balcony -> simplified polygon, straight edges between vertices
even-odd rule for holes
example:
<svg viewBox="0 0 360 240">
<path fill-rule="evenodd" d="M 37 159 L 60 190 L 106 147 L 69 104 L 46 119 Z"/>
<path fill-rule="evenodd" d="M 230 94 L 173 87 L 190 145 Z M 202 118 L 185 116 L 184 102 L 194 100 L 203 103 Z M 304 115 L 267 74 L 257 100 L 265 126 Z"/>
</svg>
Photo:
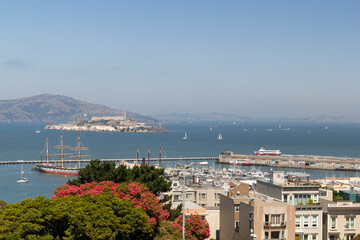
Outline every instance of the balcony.
<svg viewBox="0 0 360 240">
<path fill-rule="evenodd" d="M 270 222 L 264 222 L 264 228 L 282 228 L 286 227 L 286 221 L 281 221 L 280 223 Z"/>
</svg>

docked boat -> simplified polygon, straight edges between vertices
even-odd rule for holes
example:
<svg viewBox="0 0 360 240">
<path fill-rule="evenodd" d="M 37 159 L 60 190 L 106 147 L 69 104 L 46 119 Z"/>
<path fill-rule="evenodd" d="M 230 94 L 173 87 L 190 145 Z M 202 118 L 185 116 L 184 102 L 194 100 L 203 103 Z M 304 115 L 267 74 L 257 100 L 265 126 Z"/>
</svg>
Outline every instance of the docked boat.
<svg viewBox="0 0 360 240">
<path fill-rule="evenodd" d="M 267 150 L 262 147 L 263 148 L 261 148 L 257 151 L 253 152 L 257 155 L 272 155 L 279 156 L 281 155 L 281 151 L 279 150 Z"/>
<path fill-rule="evenodd" d="M 238 159 L 230 161 L 231 166 L 232 165 L 236 165 L 247 166 L 251 165 L 251 163 L 249 159 Z"/>
<path fill-rule="evenodd" d="M 90 157 L 90 155 L 82 155 L 80 151 L 88 150 L 88 147 L 81 147 L 80 140 L 80 130 L 78 136 L 78 142 L 77 147 L 73 148 L 69 146 L 63 146 L 63 137 L 61 129 L 60 145 L 54 147 L 60 151 L 60 153 L 54 154 L 49 154 L 49 148 L 48 139 L 46 139 L 46 150 L 45 154 L 41 153 L 41 159 L 45 156 L 47 160 L 44 162 L 41 160 L 41 163 L 36 164 L 34 169 L 41 172 L 54 174 L 69 175 L 78 175 L 79 170 L 81 170 L 81 159 L 84 157 Z M 66 167 L 64 164 L 64 159 L 65 155 L 71 158 L 78 158 L 78 167 Z M 60 156 L 60 161 L 50 161 L 50 156 Z M 76 153 L 65 153 L 64 149 L 69 149 L 74 151 Z"/>
</svg>

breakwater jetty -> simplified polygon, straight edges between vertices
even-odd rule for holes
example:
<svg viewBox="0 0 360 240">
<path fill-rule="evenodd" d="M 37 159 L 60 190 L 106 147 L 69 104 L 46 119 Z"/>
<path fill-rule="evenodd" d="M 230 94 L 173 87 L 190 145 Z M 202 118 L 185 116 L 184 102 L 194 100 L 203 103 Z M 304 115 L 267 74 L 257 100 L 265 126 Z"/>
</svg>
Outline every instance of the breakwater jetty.
<svg viewBox="0 0 360 240">
<path fill-rule="evenodd" d="M 291 168 L 312 169 L 331 170 L 354 171 L 360 171 L 360 159 L 352 158 L 339 157 L 325 156 L 315 156 L 293 155 L 270 156 L 268 155 L 249 155 L 235 154 L 230 151 L 220 153 L 218 163 L 223 163 L 232 164 L 237 160 L 241 160 L 245 159 L 250 161 L 251 165 L 264 166 L 282 167 Z"/>
</svg>

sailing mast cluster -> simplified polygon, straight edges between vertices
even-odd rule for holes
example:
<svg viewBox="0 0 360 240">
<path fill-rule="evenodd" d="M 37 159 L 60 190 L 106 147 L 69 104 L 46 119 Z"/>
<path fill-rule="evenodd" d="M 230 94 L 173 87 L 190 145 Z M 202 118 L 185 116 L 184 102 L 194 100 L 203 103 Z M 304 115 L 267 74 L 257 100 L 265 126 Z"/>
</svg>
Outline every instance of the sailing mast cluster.
<svg viewBox="0 0 360 240">
<path fill-rule="evenodd" d="M 49 143 L 47 138 L 46 141 L 46 149 L 45 153 L 41 153 L 41 162 L 35 166 L 35 169 L 41 172 L 56 174 L 71 175 L 78 175 L 78 172 L 81 168 L 81 159 L 85 157 L 91 158 L 91 155 L 82 155 L 81 152 L 84 151 L 89 151 L 88 147 L 82 147 L 80 139 L 80 131 L 78 131 L 77 145 L 74 147 L 68 146 L 63 144 L 63 133 L 61 128 L 60 145 L 53 147 L 59 151 L 53 154 L 49 153 Z M 64 157 L 77 158 L 78 160 L 78 167 L 64 167 Z M 56 156 L 60 157 L 60 161 L 50 161 L 50 156 Z M 46 162 L 43 162 L 43 157 L 46 157 Z M 66 152 L 70 150 L 72 152 Z"/>
</svg>

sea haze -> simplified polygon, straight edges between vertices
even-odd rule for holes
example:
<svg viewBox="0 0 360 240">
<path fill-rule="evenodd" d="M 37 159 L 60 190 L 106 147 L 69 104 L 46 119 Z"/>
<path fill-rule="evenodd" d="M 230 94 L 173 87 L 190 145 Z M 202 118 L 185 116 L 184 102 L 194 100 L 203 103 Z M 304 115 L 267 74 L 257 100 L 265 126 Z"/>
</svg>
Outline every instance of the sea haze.
<svg viewBox="0 0 360 240">
<path fill-rule="evenodd" d="M 322 155 L 360 158 L 360 123 L 321 123 L 287 122 L 234 122 L 203 122 L 181 122 L 164 126 L 170 131 L 166 133 L 119 133 L 97 132 L 81 132 L 82 144 L 90 148 L 89 153 L 95 158 L 136 158 L 136 148 L 139 147 L 140 158 L 147 157 L 147 150 L 150 149 L 152 158 L 157 158 L 160 146 L 162 150 L 162 157 L 186 157 L 217 156 L 223 151 L 230 151 L 241 154 L 252 154 L 261 147 L 268 149 L 280 149 L 283 154 L 300 155 Z M 44 151 L 45 141 L 48 137 L 52 153 L 56 153 L 52 147 L 59 144 L 60 131 L 43 130 L 45 123 L 16 123 L 0 122 L 0 161 L 21 160 L 40 160 L 40 151 Z M 51 197 L 53 192 L 57 187 L 65 184 L 69 177 L 39 173 L 31 170 L 31 165 L 24 165 L 25 176 L 31 180 L 26 184 L 17 184 L 16 180 L 20 177 L 20 165 L 5 165 L 0 167 L 0 198 L 8 202 L 20 201 L 25 198 L 40 195 Z M 315 171 L 310 172 L 312 178 L 328 176 L 354 176 L 358 174 L 354 172 L 341 172 Z M 77 132 L 64 132 L 64 145 L 76 146 Z M 227 165 L 219 165 L 210 162 L 211 166 L 220 168 L 227 167 Z M 165 162 L 162 166 L 173 166 L 176 162 Z M 223 137 L 222 141 L 217 140 L 219 132 Z M 187 140 L 182 140 L 186 131 L 188 137 Z M 39 129 L 41 133 L 34 133 Z"/>
</svg>

